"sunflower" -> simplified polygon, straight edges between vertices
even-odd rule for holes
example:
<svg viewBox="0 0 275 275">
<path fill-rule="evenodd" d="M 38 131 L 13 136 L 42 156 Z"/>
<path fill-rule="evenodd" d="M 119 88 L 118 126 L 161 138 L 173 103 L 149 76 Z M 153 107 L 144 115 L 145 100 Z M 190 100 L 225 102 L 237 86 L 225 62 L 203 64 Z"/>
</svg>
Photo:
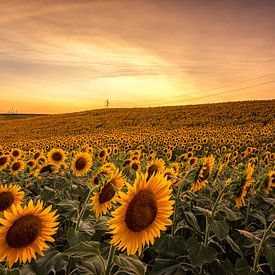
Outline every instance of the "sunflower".
<svg viewBox="0 0 275 275">
<path fill-rule="evenodd" d="M 172 223 L 169 218 L 172 214 L 174 201 L 170 199 L 172 191 L 170 187 L 170 182 L 161 174 L 155 174 L 147 181 L 147 174 L 143 175 L 138 172 L 134 185 L 126 184 L 128 188 L 127 194 L 120 192 L 119 207 L 111 213 L 113 217 L 109 222 L 112 236 L 111 243 L 123 251 L 127 249 L 127 255 L 135 254 L 138 250 L 139 255 L 141 255 L 144 245 L 153 244 L 156 237 L 160 237 L 160 231 L 163 230 Z"/>
<path fill-rule="evenodd" d="M 206 158 L 203 158 L 203 162 L 200 166 L 198 170 L 197 175 L 195 179 L 195 181 L 192 185 L 191 190 L 192 193 L 201 189 L 206 185 L 208 181 L 208 177 L 211 171 L 215 161 L 215 159 L 212 155 Z"/>
<path fill-rule="evenodd" d="M 36 171 L 34 175 L 40 178 L 44 173 L 48 173 L 53 174 L 55 170 L 55 166 L 51 164 L 46 164 L 44 165 L 40 165 Z"/>
<path fill-rule="evenodd" d="M 47 156 L 50 163 L 56 166 L 58 166 L 62 164 L 63 163 L 64 163 L 66 157 L 66 153 L 61 149 L 57 148 L 52 148 L 54 149 L 50 149 L 52 150 L 48 152 Z"/>
<path fill-rule="evenodd" d="M 77 153 L 74 157 L 71 164 L 71 168 L 74 175 L 78 177 L 81 176 L 85 175 L 89 170 L 91 168 L 92 162 L 92 158 L 90 154 L 85 152 L 79 152 L 81 153 Z"/>
<path fill-rule="evenodd" d="M 147 182 L 150 178 L 152 176 L 157 173 L 158 173 L 162 174 L 165 168 L 165 164 L 163 159 L 157 159 L 157 158 L 155 159 L 150 161 L 147 165 L 146 169 L 147 179 L 146 178 Z"/>
<path fill-rule="evenodd" d="M 114 172 L 116 172 L 117 168 L 116 168 L 115 164 L 112 163 L 112 162 L 108 162 L 104 164 L 100 169 L 101 170 L 108 169 Z"/>
<path fill-rule="evenodd" d="M 244 175 L 238 180 L 237 184 L 237 188 L 234 189 L 236 189 L 235 194 L 236 197 L 235 202 L 236 207 L 239 208 L 244 204 L 244 198 L 246 197 L 248 189 L 249 189 L 253 181 L 252 177 L 254 170 L 254 169 L 248 162 L 248 166 L 246 171 Z"/>
<path fill-rule="evenodd" d="M 42 151 L 38 151 L 34 153 L 33 158 L 34 160 L 38 160 L 43 154 L 43 152 Z"/>
<path fill-rule="evenodd" d="M 266 190 L 264 190 L 266 194 L 269 194 L 273 187 L 274 189 L 275 185 L 275 171 L 270 171 L 272 172 L 269 172 L 266 178 L 264 183 L 265 189 Z"/>
<path fill-rule="evenodd" d="M 171 168 L 175 171 L 173 172 L 177 173 L 179 172 L 180 164 L 178 162 L 174 162 L 171 164 Z"/>
<path fill-rule="evenodd" d="M 129 166 L 136 171 L 139 172 L 141 171 L 141 165 L 139 160 L 133 160 L 131 161 Z"/>
<path fill-rule="evenodd" d="M 118 169 L 117 170 L 113 176 L 103 184 L 98 192 L 94 192 L 94 193 L 90 200 L 91 200 L 91 207 L 95 213 L 97 219 L 100 215 L 106 214 L 106 212 L 112 207 L 112 203 L 116 202 L 118 197 L 117 195 L 117 191 L 121 189 L 123 187 L 125 182 L 125 178 Z"/>
<path fill-rule="evenodd" d="M 20 204 L 24 196 L 24 193 L 25 192 L 21 191 L 21 187 L 18 185 L 4 185 L 0 184 L 0 218 L 5 210 L 10 210 L 10 209 L 12 205 L 16 206 Z"/>
<path fill-rule="evenodd" d="M 58 225 L 56 211 L 51 211 L 52 206 L 43 209 L 43 203 L 39 200 L 35 206 L 31 199 L 28 204 L 22 208 L 21 205 L 16 206 L 12 206 L 10 211 L 4 211 L 4 219 L 0 219 L 0 224 L 2 225 L 0 228 L 0 262 L 5 259 L 10 267 L 18 261 L 21 263 L 31 262 L 32 258 L 36 259 L 36 253 L 37 253 L 43 256 L 44 254 L 42 250 L 49 247 L 48 246 L 45 241 L 54 242 L 54 240 L 51 236 L 58 230 Z"/>
<path fill-rule="evenodd" d="M 10 170 L 13 175 L 15 175 L 22 171 L 24 169 L 25 165 L 23 161 L 19 160 L 15 160 L 10 166 Z"/>
<path fill-rule="evenodd" d="M 19 158 L 20 158 L 21 154 L 21 150 L 17 148 L 15 149 L 13 149 L 11 153 L 11 156 L 16 159 Z"/>
<path fill-rule="evenodd" d="M 105 166 L 104 164 L 91 179 L 91 183 L 92 185 L 96 185 L 100 184 L 105 177 L 111 177 L 114 173 L 115 172 L 117 171 L 115 169 L 115 171 L 111 169 L 110 168 Z"/>
<path fill-rule="evenodd" d="M 174 184 L 172 185 L 176 185 L 176 184 L 178 181 L 177 176 L 178 172 L 177 174 L 173 168 L 168 168 L 166 169 L 165 169 L 163 174 L 165 175 L 163 176 L 167 176 L 167 179 L 171 181 Z"/>
<path fill-rule="evenodd" d="M 98 156 L 98 160 L 102 162 L 105 162 L 106 160 L 109 156 L 108 150 L 105 148 L 104 148 L 99 152 Z"/>
<path fill-rule="evenodd" d="M 0 171 L 4 170 L 7 166 L 9 164 L 10 158 L 8 155 L 4 155 L 0 156 Z"/>
</svg>

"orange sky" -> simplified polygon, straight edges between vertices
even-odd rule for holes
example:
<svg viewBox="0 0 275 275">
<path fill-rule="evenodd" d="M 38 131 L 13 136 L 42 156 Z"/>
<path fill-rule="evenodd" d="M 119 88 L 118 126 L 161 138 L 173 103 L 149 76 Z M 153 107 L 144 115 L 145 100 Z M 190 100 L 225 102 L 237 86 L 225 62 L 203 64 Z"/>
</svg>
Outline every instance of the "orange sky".
<svg viewBox="0 0 275 275">
<path fill-rule="evenodd" d="M 83 1 L 67 0 L 46 1 L 36 0 L 0 0 L 0 112 L 6 112 L 12 107 L 22 113 L 51 113 L 70 112 L 103 107 L 105 100 L 109 99 L 112 107 L 156 106 L 163 105 L 180 105 L 213 102 L 260 99 L 270 99 L 275 97 L 275 0 L 201 0 L 191 1 L 133 0 Z"/>
</svg>

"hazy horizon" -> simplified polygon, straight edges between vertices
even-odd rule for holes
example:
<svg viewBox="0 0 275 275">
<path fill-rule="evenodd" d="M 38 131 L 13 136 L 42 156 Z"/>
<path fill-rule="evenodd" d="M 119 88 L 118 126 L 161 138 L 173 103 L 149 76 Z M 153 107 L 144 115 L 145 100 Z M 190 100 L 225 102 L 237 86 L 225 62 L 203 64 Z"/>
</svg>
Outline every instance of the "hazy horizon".
<svg viewBox="0 0 275 275">
<path fill-rule="evenodd" d="M 108 98 L 111 108 L 172 106 L 234 101 L 274 99 L 275 81 L 275 1 L 265 0 L 221 1 L 217 0 L 179 1 L 146 1 L 142 0 L 124 1 L 85 1 L 59 0 L 55 1 L 31 0 L 25 2 L 18 0 L 8 1 L 0 0 L 1 15 L 0 24 L 0 113 L 7 113 L 12 107 L 20 113 L 66 113 L 103 108 Z"/>
</svg>

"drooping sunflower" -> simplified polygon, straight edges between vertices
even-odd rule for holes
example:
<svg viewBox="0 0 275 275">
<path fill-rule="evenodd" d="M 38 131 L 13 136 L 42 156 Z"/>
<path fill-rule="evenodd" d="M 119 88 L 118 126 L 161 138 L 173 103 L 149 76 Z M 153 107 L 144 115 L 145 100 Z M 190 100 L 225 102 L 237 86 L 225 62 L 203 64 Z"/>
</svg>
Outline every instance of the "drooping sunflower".
<svg viewBox="0 0 275 275">
<path fill-rule="evenodd" d="M 18 262 L 22 263 L 31 262 L 32 258 L 36 259 L 36 253 L 44 256 L 43 249 L 48 248 L 46 241 L 50 242 L 54 242 L 54 240 L 51 236 L 55 234 L 58 229 L 58 225 L 56 211 L 57 210 L 51 211 L 52 206 L 48 206 L 47 208 L 43 208 L 43 203 L 39 200 L 35 206 L 31 199 L 28 204 L 22 208 L 19 204 L 16 208 L 13 204 L 10 211 L 4 211 L 4 218 L 0 220 L 0 262 L 6 260 L 9 267 L 12 267 L 14 263 Z"/>
<path fill-rule="evenodd" d="M 10 210 L 12 205 L 16 206 L 17 207 L 21 202 L 24 196 L 24 192 L 22 190 L 21 192 L 21 187 L 18 185 L 4 185 L 0 184 L 0 217 L 2 216 L 4 211 L 6 210 Z"/>
<path fill-rule="evenodd" d="M 163 230 L 172 223 L 169 218 L 172 214 L 174 201 L 170 199 L 172 190 L 170 187 L 170 182 L 162 174 L 156 173 L 147 181 L 147 175 L 137 174 L 135 182 L 133 186 L 126 183 L 128 190 L 127 194 L 120 192 L 119 207 L 111 213 L 113 217 L 109 222 L 112 236 L 111 243 L 123 251 L 126 250 L 128 255 L 134 254 L 138 251 L 139 255 L 141 255 L 143 247 L 154 243 L 154 239 L 160 236 L 160 231 Z"/>
<path fill-rule="evenodd" d="M 57 166 L 61 165 L 63 162 L 64 164 L 64 162 L 66 158 L 66 154 L 62 149 L 58 148 L 54 148 L 50 150 L 47 155 L 49 162 L 54 165 Z"/>
<path fill-rule="evenodd" d="M 4 155 L 0 156 L 0 171 L 4 170 L 6 168 L 10 161 L 10 157 L 7 155 Z"/>
<path fill-rule="evenodd" d="M 240 176 L 242 177 L 237 181 L 237 184 L 235 188 L 235 198 L 236 196 L 235 203 L 236 207 L 239 208 L 244 204 L 244 198 L 246 197 L 247 193 L 247 192 L 253 181 L 252 177 L 254 170 L 254 169 L 248 162 L 248 166 L 244 175 Z"/>
<path fill-rule="evenodd" d="M 266 194 L 269 194 L 273 187 L 274 189 L 275 185 L 275 171 L 270 171 L 272 172 L 269 172 L 265 179 L 263 184 L 264 186 L 264 190 Z"/>
<path fill-rule="evenodd" d="M 91 168 L 92 162 L 92 157 L 89 153 L 83 152 L 78 152 L 74 157 L 71 164 L 71 168 L 74 175 L 78 177 L 85 175 L 89 170 Z"/>
<path fill-rule="evenodd" d="M 159 159 L 158 158 L 151 160 L 147 165 L 146 167 L 147 181 L 155 174 L 158 173 L 162 174 L 165 168 L 165 163 L 163 159 Z"/>
<path fill-rule="evenodd" d="M 113 203 L 117 202 L 118 196 L 118 191 L 124 186 L 125 182 L 125 178 L 119 170 L 117 168 L 117 170 L 113 176 L 105 182 L 97 192 L 94 192 L 90 200 L 91 202 L 91 207 L 95 213 L 96 218 L 97 218 L 103 214 L 106 214 L 108 210 L 112 209 L 112 203 Z"/>
<path fill-rule="evenodd" d="M 198 170 L 197 175 L 195 179 L 195 181 L 192 185 L 191 190 L 192 193 L 201 189 L 206 185 L 208 181 L 208 177 L 213 167 L 215 160 L 215 159 L 211 154 L 211 156 L 204 158 L 203 157 L 203 161 Z"/>
<path fill-rule="evenodd" d="M 25 165 L 23 161 L 21 160 L 15 160 L 10 166 L 10 172 L 14 175 L 18 174 L 20 172 L 24 169 Z"/>
</svg>

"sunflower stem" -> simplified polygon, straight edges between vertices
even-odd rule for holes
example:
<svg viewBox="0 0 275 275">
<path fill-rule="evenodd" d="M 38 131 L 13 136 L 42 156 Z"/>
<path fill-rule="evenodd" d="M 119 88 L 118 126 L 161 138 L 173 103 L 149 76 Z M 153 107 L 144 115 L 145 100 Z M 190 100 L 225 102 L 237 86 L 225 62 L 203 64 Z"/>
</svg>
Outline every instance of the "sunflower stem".
<svg viewBox="0 0 275 275">
<path fill-rule="evenodd" d="M 105 275 L 110 275 L 111 270 L 113 265 L 113 261 L 116 249 L 116 247 L 112 245 L 111 244 L 109 251 L 107 265 L 105 273 Z"/>
<path fill-rule="evenodd" d="M 225 191 L 228 186 L 229 185 L 225 185 L 219 194 L 212 208 L 210 216 L 206 216 L 206 223 L 205 234 L 204 245 L 207 247 L 209 238 L 210 230 L 213 220 L 216 210 L 217 207 L 221 198 Z"/>
<path fill-rule="evenodd" d="M 253 185 L 253 186 L 250 191 L 250 195 L 247 206 L 245 221 L 245 225 L 247 229 L 248 218 L 249 216 L 251 202 L 253 195 L 254 190 L 256 185 Z"/>
<path fill-rule="evenodd" d="M 177 212 L 178 208 L 177 205 L 180 195 L 180 188 L 181 190 L 180 185 L 178 189 L 177 188 L 177 192 L 176 199 L 174 209 L 172 222 L 171 235 L 173 238 L 175 235 L 176 228 Z"/>
<path fill-rule="evenodd" d="M 261 255 L 263 249 L 267 239 L 272 229 L 272 228 L 275 224 L 275 219 L 273 219 L 273 220 L 268 227 L 264 232 L 263 236 L 259 245 L 258 249 L 256 249 L 255 257 L 253 266 L 253 270 L 257 272 L 258 267 L 259 263 L 259 259 Z"/>
<path fill-rule="evenodd" d="M 87 205 L 90 198 L 91 192 L 90 188 L 89 187 L 89 191 L 85 201 L 85 206 L 83 207 L 82 208 L 79 214 L 78 215 L 76 224 L 75 228 L 76 232 L 79 228 L 81 220 L 86 210 L 86 205 Z"/>
</svg>

